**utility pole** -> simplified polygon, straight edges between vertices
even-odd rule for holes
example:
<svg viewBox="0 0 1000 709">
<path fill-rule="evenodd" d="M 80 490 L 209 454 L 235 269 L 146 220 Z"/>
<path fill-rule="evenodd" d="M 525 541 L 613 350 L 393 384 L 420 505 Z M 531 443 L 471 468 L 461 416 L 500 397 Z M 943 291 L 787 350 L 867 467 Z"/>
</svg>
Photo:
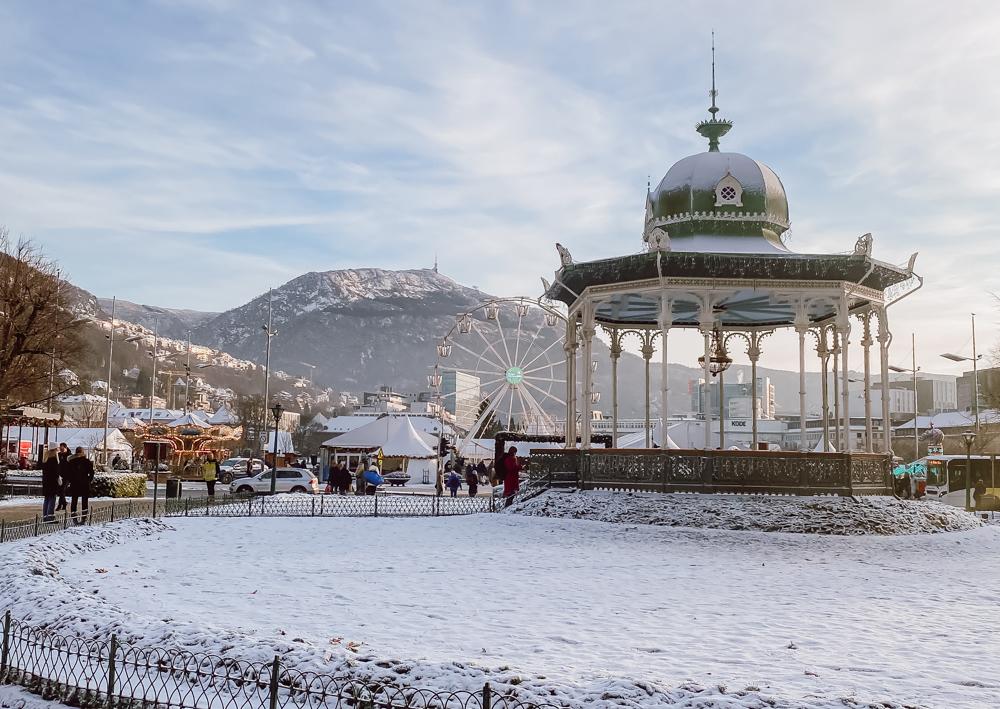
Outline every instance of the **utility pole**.
<svg viewBox="0 0 1000 709">
<path fill-rule="evenodd" d="M 188 330 L 187 337 L 187 350 L 186 367 L 185 392 L 184 413 L 187 414 L 189 409 L 189 392 L 191 368 L 191 334 Z"/>
<path fill-rule="evenodd" d="M 109 337 L 108 364 L 108 377 L 106 390 L 105 403 L 103 441 L 103 464 L 107 464 L 108 453 L 107 444 L 109 425 L 109 413 L 112 373 L 112 362 L 115 332 L 116 306 L 116 295 L 112 300 L 112 307 Z"/>
<path fill-rule="evenodd" d="M 980 429 L 980 420 L 979 399 L 980 395 L 978 377 L 978 361 L 976 345 L 975 316 L 975 312 L 971 314 L 972 330 L 972 354 L 974 378 L 974 414 L 975 418 L 974 425 L 974 429 L 977 433 Z"/>
</svg>

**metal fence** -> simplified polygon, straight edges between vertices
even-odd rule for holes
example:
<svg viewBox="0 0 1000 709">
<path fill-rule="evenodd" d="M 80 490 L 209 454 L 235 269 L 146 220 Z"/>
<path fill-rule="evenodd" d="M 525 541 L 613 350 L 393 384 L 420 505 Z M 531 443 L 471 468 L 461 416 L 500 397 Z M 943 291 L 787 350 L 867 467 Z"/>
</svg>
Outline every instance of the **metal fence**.
<svg viewBox="0 0 1000 709">
<path fill-rule="evenodd" d="M 112 501 L 109 505 L 91 506 L 88 515 L 77 518 L 67 509 L 52 522 L 44 522 L 41 516 L 10 522 L 0 519 L 0 543 L 16 541 L 64 530 L 76 525 L 78 520 L 85 525 L 101 524 L 122 519 L 160 517 L 437 517 L 499 512 L 509 505 L 507 499 L 494 496 L 456 497 L 425 495 L 382 494 L 366 496 L 325 494 L 321 495 L 296 494 L 258 495 L 249 493 L 226 495 L 160 499 L 155 502 L 147 498 Z M 519 502 L 534 496 L 551 486 L 549 477 L 527 480 L 509 503 Z"/>
<path fill-rule="evenodd" d="M 113 634 L 109 639 L 93 640 L 63 635 L 14 620 L 9 611 L 4 614 L 0 682 L 16 684 L 44 697 L 80 707 L 154 707 L 158 709 L 274 709 L 311 708 L 392 709 L 553 709 L 559 705 L 539 703 L 518 697 L 513 686 L 498 691 L 487 681 L 480 690 L 443 692 L 397 684 L 296 670 L 277 656 L 269 663 L 248 662 L 237 658 L 194 653 L 178 648 L 146 648 L 120 643 Z"/>
</svg>

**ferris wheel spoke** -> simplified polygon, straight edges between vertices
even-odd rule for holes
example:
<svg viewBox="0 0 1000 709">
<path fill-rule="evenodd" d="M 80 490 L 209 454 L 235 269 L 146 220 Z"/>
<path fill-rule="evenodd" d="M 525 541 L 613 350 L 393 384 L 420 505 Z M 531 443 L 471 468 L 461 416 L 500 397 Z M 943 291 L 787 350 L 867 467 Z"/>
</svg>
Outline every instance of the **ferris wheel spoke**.
<svg viewBox="0 0 1000 709">
<path fill-rule="evenodd" d="M 565 406 L 565 402 L 557 397 L 548 392 L 541 388 L 534 385 L 527 381 L 522 382 L 527 386 L 535 390 L 542 395 L 554 401 L 562 406 Z"/>
<path fill-rule="evenodd" d="M 504 348 L 507 357 L 507 361 L 513 365 L 515 360 L 512 359 L 510 353 L 509 348 L 507 344 L 507 339 L 502 326 L 501 319 L 499 313 L 496 320 L 498 330 L 500 334 L 500 338 Z"/>
<path fill-rule="evenodd" d="M 517 394 L 520 402 L 521 412 L 523 419 L 525 427 L 525 432 L 528 432 L 527 427 L 529 419 L 531 418 L 527 409 L 527 406 L 525 402 L 525 398 L 520 388 L 514 389 Z"/>
<path fill-rule="evenodd" d="M 529 377 L 525 377 L 525 380 L 528 380 L 538 382 L 562 383 L 565 380 L 549 377 L 531 376 Z"/>
<path fill-rule="evenodd" d="M 488 420 L 502 402 L 503 396 L 493 398 L 506 384 L 502 384 L 496 387 L 483 401 L 491 401 L 480 414 L 473 425 L 459 443 L 458 450 L 460 452 L 464 449 L 470 439 L 474 438 L 480 429 L 484 422 Z"/>
<path fill-rule="evenodd" d="M 555 346 L 561 342 L 557 339 L 550 344 L 530 361 L 523 364 L 524 365 L 519 365 L 523 370 L 530 366 L 540 358 L 546 354 Z"/>
<path fill-rule="evenodd" d="M 518 387 L 510 387 L 509 392 L 508 413 L 507 418 L 508 424 L 508 428 L 513 428 L 512 422 L 512 418 L 514 402 L 514 394 L 517 388 Z"/>
<path fill-rule="evenodd" d="M 456 341 L 452 341 L 451 344 L 457 347 L 481 361 L 483 361 L 497 367 L 497 373 L 501 372 L 505 372 L 507 368 L 500 364 L 491 360 L 484 355 L 484 353 L 477 353 Z"/>
<path fill-rule="evenodd" d="M 495 379 L 475 385 L 471 385 L 457 390 L 454 392 L 450 392 L 442 395 L 443 398 L 456 397 L 460 394 L 478 390 L 481 391 L 485 387 L 491 386 L 500 382 L 505 382 L 505 377 L 500 377 Z"/>
<path fill-rule="evenodd" d="M 550 363 L 530 369 L 526 370 L 522 370 L 522 374 L 532 374 L 532 373 L 565 365 L 565 361 L 558 361 Z"/>
<path fill-rule="evenodd" d="M 540 333 L 545 323 L 544 318 L 538 327 L 528 344 L 528 346 L 521 359 L 522 361 L 527 359 L 539 338 Z M 515 366 L 523 366 L 516 362 L 515 361 Z"/>
<path fill-rule="evenodd" d="M 525 389 L 522 394 L 537 411 L 549 431 L 553 431 L 555 427 L 551 417 L 544 409 L 531 393 Z"/>
<path fill-rule="evenodd" d="M 489 350 L 498 358 L 496 359 L 503 361 L 504 359 L 491 343 L 479 329 L 474 327 L 474 329 L 486 345 Z M 501 371 L 506 371 L 510 366 L 497 365 Z M 509 354 L 507 360 L 509 363 Z"/>
<path fill-rule="evenodd" d="M 515 342 L 515 349 L 514 356 L 511 361 L 515 363 L 519 360 L 520 342 L 522 330 L 522 316 L 519 311 L 518 315 L 517 326 L 517 332 Z"/>
</svg>

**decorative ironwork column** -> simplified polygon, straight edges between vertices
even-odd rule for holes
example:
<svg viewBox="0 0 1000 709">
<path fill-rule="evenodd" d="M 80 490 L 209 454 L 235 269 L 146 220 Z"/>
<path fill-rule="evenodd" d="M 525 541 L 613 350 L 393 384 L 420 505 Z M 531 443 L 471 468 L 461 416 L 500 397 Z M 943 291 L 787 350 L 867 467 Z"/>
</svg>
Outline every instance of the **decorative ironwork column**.
<svg viewBox="0 0 1000 709">
<path fill-rule="evenodd" d="M 583 339 L 583 348 L 582 363 L 584 379 L 582 397 L 583 395 L 581 442 L 581 448 L 590 449 L 593 417 L 593 381 L 594 369 L 592 365 L 593 339 L 595 334 L 594 319 L 594 305 L 589 299 L 584 303 L 583 312 L 583 321 L 581 331 Z"/>
<path fill-rule="evenodd" d="M 703 388 L 702 395 L 702 403 L 704 423 L 704 446 L 705 450 L 711 449 L 711 437 L 710 424 L 711 420 L 710 403 L 709 384 L 711 377 L 710 367 L 711 357 L 711 323 L 706 327 L 702 326 L 704 342 Z"/>
<path fill-rule="evenodd" d="M 618 438 L 619 405 L 618 396 L 618 363 L 622 352 L 619 332 L 617 328 L 613 328 L 608 331 L 611 339 L 610 349 L 611 369 L 612 383 L 611 381 L 612 393 L 612 448 L 617 448 Z"/>
<path fill-rule="evenodd" d="M 817 344 L 817 353 L 820 359 L 822 380 L 821 385 L 822 407 L 822 433 L 823 451 L 828 453 L 830 446 L 830 436 L 829 425 L 830 421 L 829 400 L 829 367 L 830 349 L 827 342 L 827 334 L 829 330 L 826 326 L 821 326 L 816 330 Z"/>
<path fill-rule="evenodd" d="M 761 353 L 760 344 L 761 334 L 756 332 L 751 334 L 751 343 L 748 347 L 747 353 L 751 364 L 751 399 L 752 409 L 751 413 L 752 419 L 752 449 L 757 451 L 758 445 L 758 405 L 759 395 L 757 381 L 757 364 Z"/>
<path fill-rule="evenodd" d="M 842 386 L 842 403 L 844 422 L 843 427 L 844 431 L 842 452 L 851 452 L 852 446 L 849 388 L 849 374 L 848 357 L 850 337 L 850 314 L 846 291 L 841 297 L 838 324 L 841 330 Z"/>
<path fill-rule="evenodd" d="M 866 440 L 865 447 L 866 452 L 872 453 L 874 449 L 873 444 L 873 426 L 872 417 L 871 384 L 870 349 L 873 342 L 871 332 L 871 311 L 860 316 L 863 329 L 861 342 L 864 352 L 864 403 Z"/>
<path fill-rule="evenodd" d="M 891 451 L 891 435 L 888 388 L 889 382 L 889 348 L 892 337 L 888 324 L 887 307 L 882 305 L 877 308 L 876 312 L 879 327 L 877 340 L 879 344 L 880 354 L 881 401 L 882 417 L 883 452 L 887 453 Z"/>
<path fill-rule="evenodd" d="M 835 326 L 831 326 L 830 331 L 832 341 L 832 345 L 830 349 L 830 356 L 832 359 L 832 373 L 833 390 L 832 395 L 834 412 L 833 410 L 834 433 L 833 440 L 836 442 L 834 447 L 840 450 L 841 440 L 840 391 L 839 365 L 840 345 L 840 335 L 839 331 Z"/>
<path fill-rule="evenodd" d="M 669 395 L 668 333 L 672 323 L 672 302 L 664 296 L 661 296 L 661 303 L 659 321 L 661 345 L 661 393 L 660 397 L 661 405 L 662 439 L 660 443 L 661 447 L 666 448 L 667 426 Z"/>
<path fill-rule="evenodd" d="M 566 448 L 576 448 L 576 352 L 577 348 L 576 331 L 576 315 L 571 313 L 567 320 L 567 328 L 564 349 L 566 356 L 566 384 L 567 388 L 566 399 Z"/>
<path fill-rule="evenodd" d="M 804 301 L 799 301 L 795 321 L 795 327 L 799 340 L 799 411 L 800 433 L 800 451 L 807 451 L 806 438 L 806 377 L 805 362 L 806 336 L 809 324 L 808 317 Z"/>
<path fill-rule="evenodd" d="M 643 331 L 642 335 L 643 339 L 643 345 L 641 351 L 644 362 L 644 390 L 645 394 L 644 399 L 645 448 L 651 448 L 650 433 L 650 366 L 650 362 L 654 353 L 654 349 L 652 343 L 652 338 L 648 331 Z"/>
</svg>

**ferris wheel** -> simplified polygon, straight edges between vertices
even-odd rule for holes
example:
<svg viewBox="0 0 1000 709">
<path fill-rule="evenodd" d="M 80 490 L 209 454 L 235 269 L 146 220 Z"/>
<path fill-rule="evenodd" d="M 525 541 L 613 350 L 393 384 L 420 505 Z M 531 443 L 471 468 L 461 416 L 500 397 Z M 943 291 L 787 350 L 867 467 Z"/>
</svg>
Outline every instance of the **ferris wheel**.
<svg viewBox="0 0 1000 709">
<path fill-rule="evenodd" d="M 460 454 L 472 439 L 489 429 L 515 430 L 526 433 L 552 435 L 558 432 L 554 415 L 565 408 L 566 372 L 564 353 L 562 347 L 566 323 L 566 317 L 551 304 L 533 298 L 519 297 L 492 299 L 457 315 L 455 322 L 437 346 L 438 359 L 427 382 L 441 397 L 441 405 L 454 415 L 459 428 L 465 430 L 464 435 L 458 434 L 455 447 Z"/>
</svg>

